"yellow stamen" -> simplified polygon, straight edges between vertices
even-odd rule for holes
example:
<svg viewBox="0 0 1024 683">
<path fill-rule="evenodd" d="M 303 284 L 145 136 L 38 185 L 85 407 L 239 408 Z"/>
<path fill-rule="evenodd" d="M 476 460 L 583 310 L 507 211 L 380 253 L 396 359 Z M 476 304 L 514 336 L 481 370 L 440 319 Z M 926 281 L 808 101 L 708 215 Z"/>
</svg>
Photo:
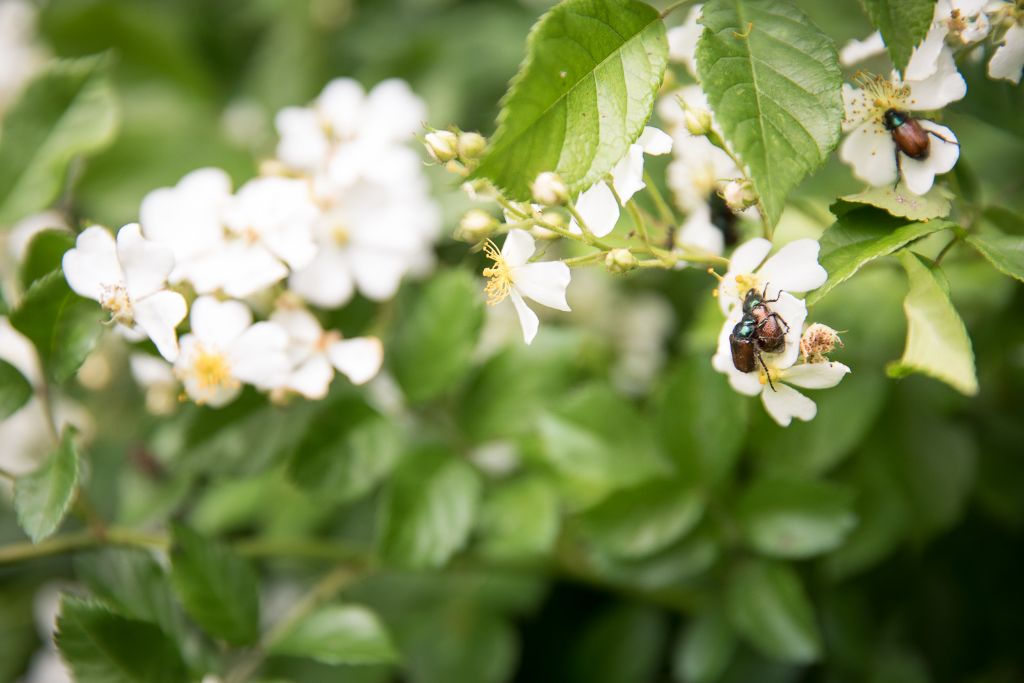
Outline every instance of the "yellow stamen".
<svg viewBox="0 0 1024 683">
<path fill-rule="evenodd" d="M 334 242 L 339 246 L 345 246 L 350 240 L 350 234 L 347 228 L 342 225 L 339 224 L 332 226 L 330 234 Z"/>
<path fill-rule="evenodd" d="M 754 274 L 742 274 L 736 276 L 737 290 L 738 295 L 742 300 L 750 290 L 758 289 L 759 285 L 759 280 Z"/>
<path fill-rule="evenodd" d="M 240 386 L 240 382 L 231 375 L 230 365 L 224 354 L 217 350 L 207 348 L 201 345 L 197 345 L 189 367 L 179 374 L 182 380 L 192 380 L 195 384 L 195 389 L 202 395 L 195 397 L 196 403 L 202 405 L 219 389 L 232 389 Z"/>
<path fill-rule="evenodd" d="M 131 326 L 133 324 L 132 305 L 129 297 L 123 284 L 102 285 L 99 301 L 103 309 L 111 313 L 113 321 Z"/>
<path fill-rule="evenodd" d="M 488 296 L 487 305 L 495 305 L 507 297 L 511 291 L 513 283 L 512 273 L 510 268 L 493 241 L 487 240 L 483 246 L 483 251 L 488 258 L 494 261 L 493 267 L 486 268 L 481 272 L 489 280 L 485 288 L 485 292 Z"/>
<path fill-rule="evenodd" d="M 854 80 L 865 93 L 876 108 L 882 111 L 892 108 L 903 109 L 910 95 L 910 86 L 898 86 L 890 80 L 877 75 L 864 72 L 860 72 L 855 76 Z"/>
</svg>

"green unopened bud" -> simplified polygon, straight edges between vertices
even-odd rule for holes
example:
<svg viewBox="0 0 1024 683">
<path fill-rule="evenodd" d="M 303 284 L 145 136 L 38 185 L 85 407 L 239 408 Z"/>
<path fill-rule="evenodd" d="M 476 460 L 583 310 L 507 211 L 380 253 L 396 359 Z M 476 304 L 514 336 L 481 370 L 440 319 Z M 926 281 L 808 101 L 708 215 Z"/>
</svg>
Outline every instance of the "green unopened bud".
<svg viewBox="0 0 1024 683">
<path fill-rule="evenodd" d="M 738 213 L 757 203 L 758 197 L 749 180 L 730 180 L 721 190 L 720 195 L 727 205 L 734 213 Z"/>
<path fill-rule="evenodd" d="M 711 112 L 704 108 L 694 107 L 683 102 L 685 127 L 690 134 L 696 136 L 703 136 L 708 134 L 712 128 L 712 117 Z"/>
<path fill-rule="evenodd" d="M 458 135 L 458 154 L 464 161 L 475 160 L 481 157 L 485 150 L 487 143 L 486 138 L 478 133 L 472 132 L 463 132 Z"/>
<path fill-rule="evenodd" d="M 430 156 L 440 163 L 446 163 L 456 158 L 458 151 L 458 136 L 451 131 L 437 130 L 429 133 L 425 136 L 424 141 L 425 146 Z"/>
<path fill-rule="evenodd" d="M 462 190 L 473 200 L 483 200 L 496 198 L 498 194 L 492 183 L 485 179 L 475 179 L 464 182 L 461 186 Z"/>
<path fill-rule="evenodd" d="M 560 177 L 556 173 L 550 172 L 544 172 L 538 175 L 531 186 L 533 198 L 539 203 L 545 206 L 557 206 L 565 203 L 568 199 L 568 189 Z"/>
<path fill-rule="evenodd" d="M 454 235 L 455 239 L 470 243 L 478 243 L 491 235 L 498 225 L 498 221 L 490 214 L 480 209 L 471 209 L 461 219 Z"/>
<path fill-rule="evenodd" d="M 605 265 L 610 272 L 622 274 L 638 267 L 638 260 L 628 249 L 622 248 L 617 248 L 609 251 L 606 256 L 605 261 Z"/>
</svg>

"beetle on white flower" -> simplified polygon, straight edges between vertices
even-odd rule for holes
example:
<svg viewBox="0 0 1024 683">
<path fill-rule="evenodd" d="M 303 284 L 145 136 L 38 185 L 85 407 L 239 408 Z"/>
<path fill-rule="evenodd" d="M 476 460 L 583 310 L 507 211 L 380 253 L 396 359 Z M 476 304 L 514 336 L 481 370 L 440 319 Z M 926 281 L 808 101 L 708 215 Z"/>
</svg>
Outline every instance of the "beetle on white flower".
<svg viewBox="0 0 1024 683">
<path fill-rule="evenodd" d="M 64 275 L 71 289 L 80 295 L 97 301 L 111 316 L 111 320 L 130 340 L 137 341 L 148 336 L 162 356 L 173 363 L 179 351 L 175 328 L 185 318 L 187 307 L 184 297 L 179 293 L 165 289 L 167 278 L 174 266 L 174 256 L 170 249 L 144 239 L 137 223 L 121 227 L 116 241 L 109 231 L 99 226 L 89 227 L 78 236 L 75 247 L 64 254 L 62 262 Z"/>
<path fill-rule="evenodd" d="M 634 194 L 646 186 L 643 176 L 644 154 L 661 155 L 669 153 L 672 148 L 672 137 L 660 130 L 652 127 L 645 127 L 637 141 L 628 148 L 627 152 L 611 171 L 611 186 L 605 181 L 599 181 L 578 196 L 574 204 L 575 210 L 595 237 L 604 237 L 614 229 L 620 214 L 620 202 L 624 206 Z M 570 223 L 570 231 L 578 234 L 582 232 L 575 218 Z"/>
<path fill-rule="evenodd" d="M 284 382 L 283 386 L 300 394 L 309 399 L 321 399 L 326 396 L 336 368 L 355 385 L 365 384 L 379 373 L 383 359 L 383 347 L 379 338 L 371 337 L 343 338 L 338 331 L 325 331 L 312 313 L 300 308 L 283 307 L 274 312 L 270 319 L 286 331 L 289 337 L 288 354 L 292 368 Z"/>
<path fill-rule="evenodd" d="M 840 159 L 851 165 L 856 176 L 874 186 L 892 185 L 902 178 L 907 188 L 915 194 L 923 195 L 931 189 L 935 176 L 950 171 L 959 157 L 959 144 L 951 129 L 928 120 L 912 118 L 911 112 L 939 109 L 963 97 L 967 91 L 965 81 L 957 70 L 951 52 L 939 52 L 937 71 L 922 81 L 902 80 L 895 76 L 890 79 L 862 74 L 859 80 L 860 89 L 844 84 L 843 91 L 845 110 L 843 129 L 849 133 L 838 150 Z M 902 126 L 919 127 L 924 140 L 912 150 L 895 141 Z"/>
<path fill-rule="evenodd" d="M 767 412 L 780 426 L 788 426 L 794 418 L 806 421 L 813 419 L 817 410 L 815 402 L 794 389 L 790 385 L 810 389 L 830 388 L 838 384 L 850 369 L 840 362 L 825 362 L 796 364 L 800 351 L 801 332 L 807 316 L 806 306 L 802 301 L 782 291 L 771 304 L 771 309 L 787 324 L 783 347 L 777 354 L 758 350 L 759 362 L 752 372 L 743 372 L 737 368 L 733 360 L 730 337 L 735 326 L 743 316 L 742 307 L 737 307 L 727 318 L 720 333 L 712 364 L 716 371 L 726 374 L 731 387 L 738 392 L 749 396 L 760 395 Z"/>
<path fill-rule="evenodd" d="M 507 297 L 511 299 L 518 315 L 525 342 L 530 345 L 538 330 L 540 320 L 524 301 L 524 296 L 546 306 L 564 311 L 571 310 L 566 300 L 566 290 L 570 282 L 571 276 L 569 267 L 560 261 L 548 262 L 528 262 L 535 250 L 535 239 L 526 231 L 519 229 L 511 229 L 508 234 L 500 252 L 489 239 L 484 245 L 484 253 L 495 263 L 483 271 L 483 275 L 489 279 L 485 289 L 488 305 L 495 305 Z"/>
<path fill-rule="evenodd" d="M 193 304 L 190 317 L 191 332 L 181 338 L 181 351 L 175 364 L 175 374 L 182 383 L 187 395 L 198 404 L 219 407 L 229 403 L 240 393 L 242 383 L 248 383 L 266 391 L 282 385 L 291 367 L 287 351 L 289 334 L 275 322 L 258 322 L 253 325 L 250 309 L 239 301 L 220 301 L 211 296 L 201 296 Z"/>
<path fill-rule="evenodd" d="M 801 239 L 790 242 L 766 260 L 772 245 L 767 239 L 754 238 L 737 247 L 733 253 L 726 273 L 722 277 L 717 290 L 717 297 L 722 311 L 727 315 L 742 309 L 743 298 L 751 289 L 760 292 L 768 299 L 779 297 L 796 300 L 789 294 L 808 292 L 821 286 L 827 280 L 827 273 L 818 262 L 819 243 L 812 239 Z"/>
</svg>

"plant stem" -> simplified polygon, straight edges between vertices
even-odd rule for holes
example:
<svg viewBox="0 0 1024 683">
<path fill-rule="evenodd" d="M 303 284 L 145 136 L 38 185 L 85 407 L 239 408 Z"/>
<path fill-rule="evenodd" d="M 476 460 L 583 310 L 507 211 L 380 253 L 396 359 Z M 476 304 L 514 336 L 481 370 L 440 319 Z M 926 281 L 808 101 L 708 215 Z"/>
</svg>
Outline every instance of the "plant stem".
<svg viewBox="0 0 1024 683">
<path fill-rule="evenodd" d="M 659 214 L 661 219 L 667 224 L 668 229 L 672 229 L 676 223 L 676 219 L 670 206 L 658 188 L 649 172 L 645 170 L 644 177 L 646 188 L 652 199 Z"/>
<path fill-rule="evenodd" d="M 960 234 L 955 234 L 948 243 L 944 246 L 936 257 L 935 262 L 936 265 L 939 265 L 945 256 L 960 239 Z"/>
<path fill-rule="evenodd" d="M 571 267 L 586 265 L 593 265 L 599 263 L 602 258 L 607 254 L 603 251 L 600 251 L 589 254 L 565 259 L 562 262 Z"/>
</svg>

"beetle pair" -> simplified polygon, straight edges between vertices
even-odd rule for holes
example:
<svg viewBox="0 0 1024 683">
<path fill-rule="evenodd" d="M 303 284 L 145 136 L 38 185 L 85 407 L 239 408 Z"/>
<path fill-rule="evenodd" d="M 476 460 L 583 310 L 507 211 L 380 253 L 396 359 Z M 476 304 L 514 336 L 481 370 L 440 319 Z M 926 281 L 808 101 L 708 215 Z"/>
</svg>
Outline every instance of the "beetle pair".
<svg viewBox="0 0 1024 683">
<path fill-rule="evenodd" d="M 785 335 L 789 330 L 789 325 L 766 305 L 779 300 L 781 292 L 773 299 L 766 299 L 767 284 L 761 294 L 754 290 L 748 291 L 743 300 L 743 316 L 730 333 L 730 345 L 733 363 L 737 370 L 746 373 L 754 371 L 760 362 L 770 387 L 774 390 L 770 374 L 761 354 L 781 351 L 785 345 Z"/>
</svg>

